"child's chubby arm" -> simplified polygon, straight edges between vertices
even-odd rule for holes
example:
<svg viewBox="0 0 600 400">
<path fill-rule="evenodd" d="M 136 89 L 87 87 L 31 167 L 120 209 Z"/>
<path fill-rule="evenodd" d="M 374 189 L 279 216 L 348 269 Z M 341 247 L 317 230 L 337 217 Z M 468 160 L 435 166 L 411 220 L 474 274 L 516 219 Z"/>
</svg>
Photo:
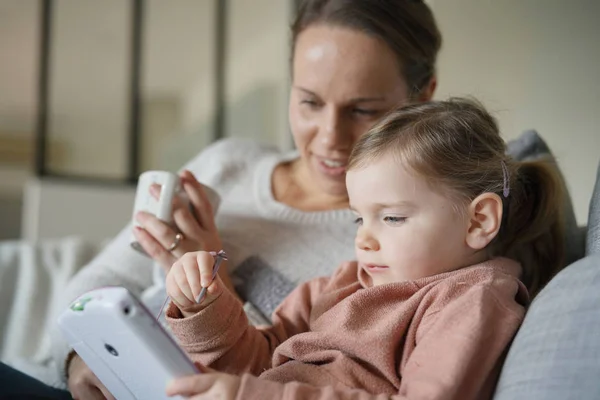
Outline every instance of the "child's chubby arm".
<svg viewBox="0 0 600 400">
<path fill-rule="evenodd" d="M 308 320 L 310 313 L 310 300 L 315 295 L 304 298 L 311 284 L 303 285 L 289 295 L 274 315 L 273 326 L 258 329 L 250 325 L 239 300 L 226 289 L 218 276 L 212 282 L 212 271 L 214 259 L 210 253 L 201 251 L 187 254 L 180 258 L 172 267 L 166 279 L 167 292 L 172 301 L 166 313 L 168 323 L 183 349 L 196 361 L 216 370 L 236 374 L 247 372 L 256 375 L 271 367 L 271 360 L 275 348 L 289 337 L 308 330 Z M 195 301 L 203 286 L 208 288 L 204 298 L 198 305 Z M 284 306 L 291 302 L 293 306 Z"/>
</svg>

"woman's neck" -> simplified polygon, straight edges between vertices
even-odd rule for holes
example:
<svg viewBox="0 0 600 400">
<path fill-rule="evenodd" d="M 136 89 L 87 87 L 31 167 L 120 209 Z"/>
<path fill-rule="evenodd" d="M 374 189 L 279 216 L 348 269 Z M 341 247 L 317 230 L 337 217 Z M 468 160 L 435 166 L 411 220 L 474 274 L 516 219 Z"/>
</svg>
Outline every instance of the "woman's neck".
<svg viewBox="0 0 600 400">
<path fill-rule="evenodd" d="M 323 192 L 313 184 L 309 175 L 300 158 L 287 163 L 284 163 L 277 166 L 273 172 L 272 181 L 273 195 L 276 200 L 289 206 L 300 210 L 309 212 L 314 211 L 324 211 L 348 208 L 349 204 L 347 195 L 334 196 Z"/>
</svg>

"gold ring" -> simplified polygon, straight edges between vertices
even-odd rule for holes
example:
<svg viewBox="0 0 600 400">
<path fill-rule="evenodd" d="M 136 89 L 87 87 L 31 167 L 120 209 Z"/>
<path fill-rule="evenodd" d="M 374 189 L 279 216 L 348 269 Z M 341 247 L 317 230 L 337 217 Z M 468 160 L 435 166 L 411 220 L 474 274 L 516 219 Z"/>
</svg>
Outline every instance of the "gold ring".
<svg viewBox="0 0 600 400">
<path fill-rule="evenodd" d="M 177 233 L 175 236 L 173 243 L 171 244 L 167 250 L 167 251 L 171 252 L 175 250 L 179 245 L 184 238 L 183 234 L 181 233 Z"/>
</svg>

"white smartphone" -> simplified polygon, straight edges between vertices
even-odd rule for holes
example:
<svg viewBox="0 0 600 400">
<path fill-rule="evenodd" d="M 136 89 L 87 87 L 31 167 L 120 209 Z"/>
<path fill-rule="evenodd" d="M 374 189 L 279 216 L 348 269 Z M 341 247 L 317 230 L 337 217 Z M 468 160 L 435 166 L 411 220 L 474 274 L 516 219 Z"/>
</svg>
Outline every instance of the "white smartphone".
<svg viewBox="0 0 600 400">
<path fill-rule="evenodd" d="M 137 298 L 123 287 L 106 287 L 87 292 L 75 300 L 59 317 L 58 323 L 65 337 L 71 346 L 117 400 L 173 399 L 166 396 L 165 392 L 168 382 L 175 378 L 200 373 L 191 360 Z"/>
</svg>

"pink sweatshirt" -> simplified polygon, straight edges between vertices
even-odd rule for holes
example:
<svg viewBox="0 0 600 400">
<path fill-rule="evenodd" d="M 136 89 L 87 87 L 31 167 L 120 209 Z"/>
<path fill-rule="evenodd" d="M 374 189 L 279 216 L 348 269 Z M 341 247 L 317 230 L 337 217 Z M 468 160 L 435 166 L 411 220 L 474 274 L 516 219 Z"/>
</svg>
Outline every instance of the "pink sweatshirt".
<svg viewBox="0 0 600 400">
<path fill-rule="evenodd" d="M 528 296 L 525 288 L 518 279 L 521 269 L 516 262 L 506 259 L 496 259 L 456 271 L 416 280 L 373 287 L 369 277 L 355 262 L 343 264 L 332 277 L 316 279 L 300 286 L 290 294 L 273 314 L 273 326 L 258 328 L 249 325 L 241 305 L 229 292 L 225 292 L 204 310 L 185 319 L 172 303 L 166 317 L 182 346 L 194 360 L 217 370 L 242 376 L 237 398 L 241 400 L 320 399 L 483 399 L 491 397 L 505 351 L 523 319 Z"/>
</svg>

